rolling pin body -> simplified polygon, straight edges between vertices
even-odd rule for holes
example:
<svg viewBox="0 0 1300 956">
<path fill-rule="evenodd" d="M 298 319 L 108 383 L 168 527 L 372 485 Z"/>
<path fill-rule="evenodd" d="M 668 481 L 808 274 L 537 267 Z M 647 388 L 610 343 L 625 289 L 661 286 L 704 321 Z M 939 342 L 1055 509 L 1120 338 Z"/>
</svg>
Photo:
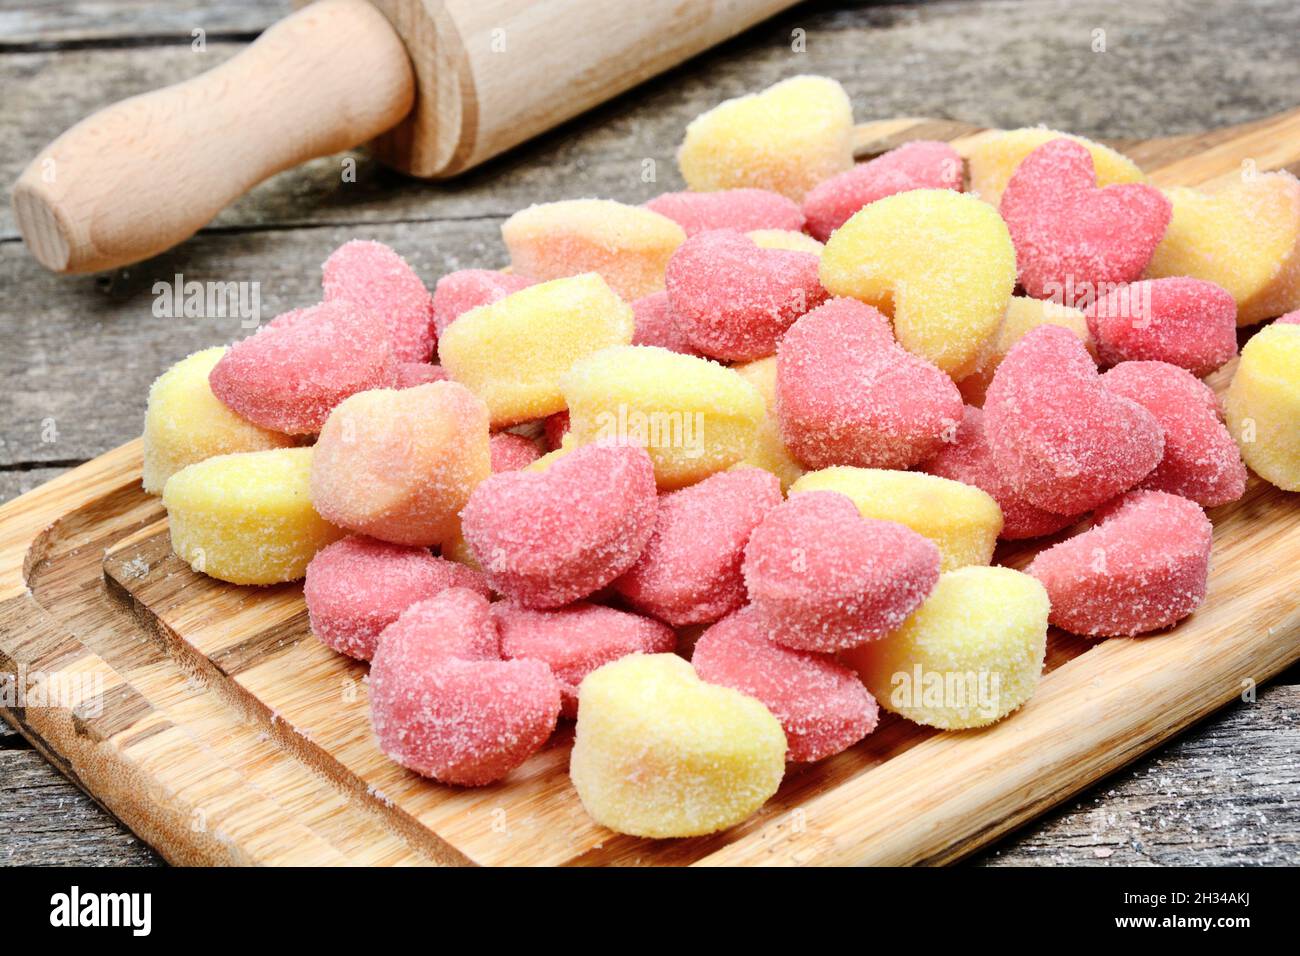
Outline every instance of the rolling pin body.
<svg viewBox="0 0 1300 956">
<path fill-rule="evenodd" d="M 376 0 L 318 0 L 272 27 L 243 52 L 203 76 L 108 107 L 69 129 L 31 162 L 14 187 L 13 200 L 20 231 L 36 258 L 53 271 L 79 273 L 121 266 L 154 255 L 187 238 L 256 183 L 290 166 L 372 141 L 379 159 L 417 177 L 443 177 L 458 174 L 692 56 L 790 5 L 791 0 Z"/>
<path fill-rule="evenodd" d="M 415 92 L 414 75 L 401 43 L 383 15 L 364 0 L 323 0 L 272 26 L 240 55 L 193 79 L 114 104 L 78 123 L 45 148 L 22 173 L 13 190 L 14 211 L 24 240 L 35 257 L 52 271 L 82 273 L 124 265 L 155 255 L 193 234 L 230 202 L 270 175 L 306 160 L 352 147 L 393 127 L 411 112 Z"/>
</svg>

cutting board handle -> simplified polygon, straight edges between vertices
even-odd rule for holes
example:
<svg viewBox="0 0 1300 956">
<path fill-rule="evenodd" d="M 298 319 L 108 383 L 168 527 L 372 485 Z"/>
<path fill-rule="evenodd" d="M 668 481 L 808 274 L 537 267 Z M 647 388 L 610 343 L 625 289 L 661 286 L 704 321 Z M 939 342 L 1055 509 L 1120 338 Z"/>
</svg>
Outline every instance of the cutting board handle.
<svg viewBox="0 0 1300 956">
<path fill-rule="evenodd" d="M 227 205 L 263 179 L 306 160 L 352 148 L 395 126 L 412 108 L 415 94 L 414 75 L 404 45 L 384 15 L 366 0 L 319 0 L 269 28 L 244 51 L 209 72 L 188 81 L 117 103 L 79 122 L 43 150 L 24 171 L 13 188 L 14 210 L 21 234 L 38 261 L 55 272 L 82 273 L 115 267 L 150 257 L 188 238 Z"/>
</svg>

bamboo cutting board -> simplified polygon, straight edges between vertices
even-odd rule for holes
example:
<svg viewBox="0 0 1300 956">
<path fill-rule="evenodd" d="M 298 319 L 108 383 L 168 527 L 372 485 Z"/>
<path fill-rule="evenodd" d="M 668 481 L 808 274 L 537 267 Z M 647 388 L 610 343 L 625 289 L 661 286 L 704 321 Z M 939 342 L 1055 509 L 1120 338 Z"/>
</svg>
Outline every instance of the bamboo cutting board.
<svg viewBox="0 0 1300 956">
<path fill-rule="evenodd" d="M 379 752 L 368 727 L 364 665 L 330 652 L 310 634 L 299 585 L 244 589 L 199 576 L 171 554 L 161 504 L 140 490 L 140 442 L 109 452 L 0 508 L 0 672 L 26 684 L 28 707 L 5 702 L 4 716 L 64 771 L 173 863 L 767 864 L 940 863 L 956 860 L 1076 793 L 1300 658 L 1300 496 L 1283 493 L 1253 476 L 1243 500 L 1214 510 L 1215 539 L 1208 602 L 1169 633 L 1095 643 L 1052 630 L 1046 674 L 1035 697 L 1013 717 L 983 730 L 941 734 L 889 717 L 861 744 L 816 766 L 791 771 L 777 796 L 754 818 L 722 835 L 678 841 L 647 841 L 612 834 L 589 821 L 567 779 L 570 727 L 501 784 L 472 790 L 443 787 L 396 767 Z M 1299 110 L 1268 120 L 1200 135 L 1118 144 L 1162 185 L 1211 183 L 1238 175 L 1243 165 L 1300 172 Z M 919 138 L 941 138 L 967 149 L 981 131 L 957 122 L 902 119 L 860 126 L 860 156 Z M 1001 550 L 999 561 L 1023 567 L 1033 550 L 1022 545 Z M 1209 379 L 1222 392 L 1234 368 L 1228 365 Z"/>
</svg>

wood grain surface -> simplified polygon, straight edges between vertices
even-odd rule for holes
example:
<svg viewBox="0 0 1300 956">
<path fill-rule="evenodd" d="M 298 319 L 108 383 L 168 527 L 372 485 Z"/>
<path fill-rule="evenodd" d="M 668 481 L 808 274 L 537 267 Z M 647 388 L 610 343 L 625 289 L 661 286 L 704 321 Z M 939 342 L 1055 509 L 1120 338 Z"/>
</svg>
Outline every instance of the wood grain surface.
<svg viewBox="0 0 1300 956">
<path fill-rule="evenodd" d="M 846 83 L 859 116 L 932 114 L 991 126 L 1041 121 L 1096 136 L 1133 139 L 1252 120 L 1293 105 L 1300 74 L 1290 39 L 1300 28 L 1300 10 L 1285 1 L 1254 3 L 1246 16 L 1226 6 L 1161 0 L 1139 6 L 1114 0 L 807 5 L 451 185 L 424 185 L 385 172 L 360 154 L 331 158 L 270 180 L 179 250 L 130 270 L 77 280 L 48 278 L 20 249 L 8 208 L 0 209 L 0 333 L 0 397 L 6 410 L 0 447 L 0 494 L 9 498 L 137 434 L 148 382 L 181 354 L 243 333 L 215 319 L 151 316 L 151 282 L 173 276 L 260 282 L 266 317 L 314 296 L 317 266 L 336 244 L 358 235 L 389 241 L 429 280 L 464 264 L 503 264 L 496 230 L 501 218 L 530 201 L 569 195 L 605 195 L 633 202 L 681 185 L 670 158 L 687 119 L 720 99 L 799 71 L 830 73 Z M 1251 704 L 1239 704 L 978 859 L 981 863 L 1296 862 L 1300 857 L 1300 782 L 1295 771 L 1294 669 Z M 9 136 L 0 164 L 6 183 L 49 136 L 99 104 L 206 70 L 287 11 L 287 5 L 221 2 L 157 6 L 150 0 L 37 4 L 0 2 L 0 124 Z M 140 846 L 14 736 L 0 738 L 0 760 L 21 755 L 32 774 L 11 777 L 0 812 L 0 860 L 118 862 L 109 844 Z M 48 790 L 98 825 L 19 827 Z M 340 163 L 359 160 L 357 183 L 340 183 Z M 789 41 L 795 29 L 806 31 L 806 52 L 793 57 Z M 206 28 L 207 52 L 192 52 L 190 30 Z M 643 160 L 656 159 L 657 182 L 641 180 Z M 1106 54 L 1089 49 L 1098 29 L 1106 32 Z"/>
</svg>

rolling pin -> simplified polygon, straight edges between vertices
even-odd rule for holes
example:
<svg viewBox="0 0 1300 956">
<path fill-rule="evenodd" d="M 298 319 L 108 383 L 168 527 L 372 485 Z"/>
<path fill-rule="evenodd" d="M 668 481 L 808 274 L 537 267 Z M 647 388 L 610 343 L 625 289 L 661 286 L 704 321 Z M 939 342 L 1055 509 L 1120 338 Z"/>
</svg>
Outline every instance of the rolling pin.
<svg viewBox="0 0 1300 956">
<path fill-rule="evenodd" d="M 370 142 L 378 159 L 415 177 L 443 178 L 465 171 L 792 5 L 794 0 L 519 0 L 317 0 L 271 27 L 246 49 L 205 75 L 104 108 L 63 133 L 29 164 L 12 189 L 18 227 L 33 256 L 54 272 L 85 273 L 146 259 L 188 238 L 225 206 L 265 178 L 294 165 Z"/>
</svg>

